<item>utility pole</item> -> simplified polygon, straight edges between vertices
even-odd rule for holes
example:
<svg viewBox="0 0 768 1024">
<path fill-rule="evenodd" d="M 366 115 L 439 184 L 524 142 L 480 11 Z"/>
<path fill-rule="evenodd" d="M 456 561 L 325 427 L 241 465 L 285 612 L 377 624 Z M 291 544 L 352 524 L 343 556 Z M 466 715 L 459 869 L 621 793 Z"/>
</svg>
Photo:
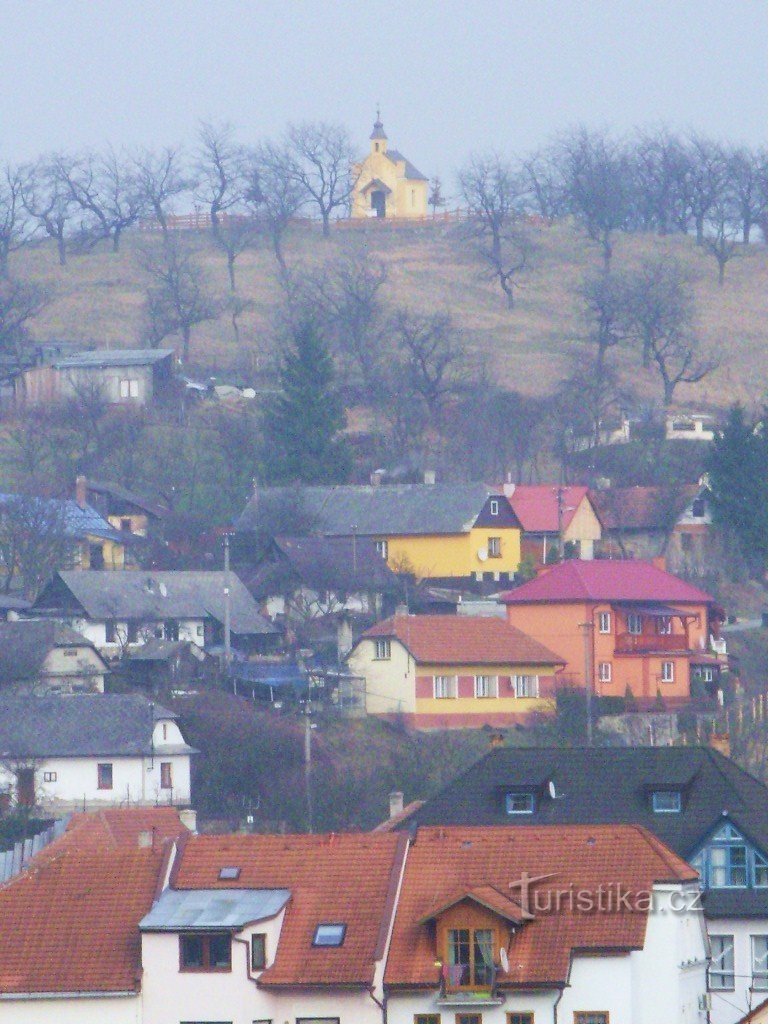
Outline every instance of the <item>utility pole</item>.
<svg viewBox="0 0 768 1024">
<path fill-rule="evenodd" d="M 588 747 L 593 747 L 593 722 L 592 718 L 593 674 L 592 640 L 594 629 L 594 622 L 586 622 L 578 624 L 584 639 L 584 670 L 587 742 Z"/>
<path fill-rule="evenodd" d="M 356 542 L 358 527 L 356 524 L 352 524 L 351 528 L 352 538 L 352 560 L 353 578 L 355 578 L 357 574 L 357 549 Z"/>
<path fill-rule="evenodd" d="M 224 668 L 225 676 L 228 680 L 231 664 L 231 601 L 230 558 L 230 533 L 225 531 L 224 536 Z M 233 685 L 235 694 L 237 693 L 236 680 Z"/>
<path fill-rule="evenodd" d="M 562 563 L 564 556 L 563 521 L 564 506 L 563 491 L 563 487 L 561 483 L 557 488 L 556 494 L 557 498 L 557 517 L 558 539 L 558 560 Z"/>
<path fill-rule="evenodd" d="M 307 819 L 308 833 L 313 834 L 313 810 L 312 787 L 312 768 L 311 709 L 310 692 L 308 688 L 304 709 L 305 715 L 304 748 L 305 776 L 305 790 Z"/>
</svg>

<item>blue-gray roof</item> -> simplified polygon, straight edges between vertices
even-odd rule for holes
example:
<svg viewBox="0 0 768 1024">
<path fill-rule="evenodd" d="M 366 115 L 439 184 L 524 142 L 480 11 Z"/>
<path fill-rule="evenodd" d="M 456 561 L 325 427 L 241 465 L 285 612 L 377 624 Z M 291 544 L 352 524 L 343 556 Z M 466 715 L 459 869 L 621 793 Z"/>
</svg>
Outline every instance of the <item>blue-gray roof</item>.
<svg viewBox="0 0 768 1024">
<path fill-rule="evenodd" d="M 54 362 L 54 367 L 60 369 L 95 368 L 151 365 L 174 355 L 173 349 L 141 349 L 107 350 L 84 351 Z"/>
<path fill-rule="evenodd" d="M 126 535 L 116 530 L 90 505 L 80 506 L 75 500 L 67 499 L 48 498 L 5 493 L 0 495 L 0 508 L 5 507 L 18 510 L 31 528 L 38 524 L 41 528 L 60 529 L 62 533 L 74 539 L 83 539 L 89 536 L 94 536 L 122 543 L 126 543 Z"/>
<path fill-rule="evenodd" d="M 212 928 L 239 929 L 251 923 L 272 918 L 284 907 L 291 895 L 288 889 L 212 889 L 182 890 L 166 889 L 140 923 L 140 930 L 146 931 L 208 930 Z"/>
</svg>

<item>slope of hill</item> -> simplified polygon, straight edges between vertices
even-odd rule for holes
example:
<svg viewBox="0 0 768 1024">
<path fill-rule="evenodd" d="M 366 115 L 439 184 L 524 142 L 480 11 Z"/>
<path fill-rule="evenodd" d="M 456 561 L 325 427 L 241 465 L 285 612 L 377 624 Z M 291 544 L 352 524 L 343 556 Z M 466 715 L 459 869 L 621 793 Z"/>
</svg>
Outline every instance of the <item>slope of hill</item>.
<svg viewBox="0 0 768 1024">
<path fill-rule="evenodd" d="M 464 332 L 470 348 L 484 359 L 493 378 L 525 392 L 544 394 L 569 370 L 569 348 L 584 331 L 577 292 L 581 280 L 599 268 L 599 253 L 569 223 L 535 229 L 536 253 L 515 310 L 507 311 L 501 295 L 455 227 L 441 223 L 395 228 L 372 223 L 361 228 L 336 227 L 330 240 L 324 242 L 315 226 L 297 225 L 285 244 L 288 263 L 300 273 L 355 253 L 368 254 L 385 262 L 390 273 L 383 292 L 386 302 L 426 312 L 438 310 L 450 312 Z M 718 288 L 715 264 L 687 237 L 619 236 L 614 261 L 616 269 L 630 268 L 652 252 L 672 253 L 684 263 L 695 281 L 700 331 L 706 345 L 720 353 L 720 368 L 697 387 L 679 388 L 679 401 L 720 407 L 737 397 L 751 403 L 762 397 L 768 377 L 768 349 L 764 343 L 766 331 L 768 253 L 763 245 L 751 245 L 747 255 L 730 263 L 723 288 Z M 66 267 L 58 267 L 52 247 L 45 241 L 13 255 L 11 270 L 15 275 L 49 283 L 55 290 L 55 300 L 33 325 L 37 340 L 60 338 L 103 347 L 130 347 L 138 342 L 145 282 L 140 263 L 141 248 L 160 244 L 158 235 L 134 232 L 125 235 L 119 254 L 100 250 L 84 256 L 72 256 Z M 274 259 L 266 245 L 238 259 L 238 287 L 248 306 L 241 318 L 241 344 L 235 347 L 228 314 L 198 329 L 193 337 L 192 364 L 202 372 L 217 372 L 251 380 L 267 366 L 271 351 L 273 316 L 281 293 Z M 224 298 L 227 294 L 225 261 L 206 235 L 189 232 L 184 236 L 209 276 L 212 287 Z M 651 373 L 636 368 L 634 357 L 627 352 L 618 355 L 644 393 L 655 396 L 659 389 Z"/>
</svg>

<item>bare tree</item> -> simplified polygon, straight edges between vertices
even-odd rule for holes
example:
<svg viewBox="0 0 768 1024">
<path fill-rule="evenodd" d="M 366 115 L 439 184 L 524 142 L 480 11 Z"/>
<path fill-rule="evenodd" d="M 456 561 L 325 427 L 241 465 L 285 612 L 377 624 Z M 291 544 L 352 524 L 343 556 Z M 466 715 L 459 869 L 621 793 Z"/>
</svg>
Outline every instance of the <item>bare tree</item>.
<svg viewBox="0 0 768 1024">
<path fill-rule="evenodd" d="M 605 367 L 608 352 L 623 342 L 627 336 L 627 283 L 623 277 L 613 274 L 602 274 L 585 282 L 582 291 L 586 319 L 588 324 L 587 342 L 595 347 L 594 365 L 596 374 L 601 375 Z"/>
<path fill-rule="evenodd" d="M 430 182 L 427 204 L 432 210 L 432 216 L 436 218 L 437 210 L 446 206 L 447 202 L 443 194 L 442 187 L 442 183 L 439 177 L 435 176 Z"/>
<path fill-rule="evenodd" d="M 768 193 L 765 186 L 768 172 L 768 154 L 763 150 L 754 151 L 744 147 L 735 147 L 726 152 L 728 187 L 738 211 L 741 224 L 742 242 L 749 245 L 752 228 L 763 220 L 768 209 Z"/>
<path fill-rule="evenodd" d="M 198 186 L 197 197 L 206 204 L 210 212 L 211 228 L 214 241 L 226 258 L 230 289 L 233 293 L 236 289 L 235 265 L 237 258 L 254 244 L 257 234 L 257 226 L 253 218 L 243 211 L 248 186 L 245 151 L 235 140 L 233 127 L 229 124 L 215 125 L 204 122 L 199 131 L 199 149 L 197 166 Z"/>
<path fill-rule="evenodd" d="M 63 502 L 52 499 L 17 495 L 5 498 L 0 504 L 0 562 L 3 570 L 2 583 L 3 593 L 9 593 L 20 582 L 27 597 L 34 598 L 42 586 L 56 571 L 71 567 L 76 546 L 69 529 L 67 505 Z"/>
<path fill-rule="evenodd" d="M 563 177 L 561 162 L 556 151 L 550 146 L 534 153 L 522 162 L 522 172 L 525 177 L 532 200 L 534 211 L 550 225 L 568 212 L 568 203 L 566 185 Z"/>
<path fill-rule="evenodd" d="M 697 243 L 700 245 L 704 243 L 706 221 L 716 202 L 723 197 L 727 185 L 728 171 L 726 155 L 719 143 L 698 134 L 692 134 L 687 141 L 686 149 L 688 169 L 686 185 L 688 203 L 695 227 Z"/>
<path fill-rule="evenodd" d="M 58 261 L 61 266 L 66 265 L 67 248 L 66 231 L 73 212 L 73 201 L 70 193 L 57 173 L 55 167 L 49 159 L 41 159 L 35 164 L 25 169 L 22 181 L 22 201 L 27 212 L 38 224 L 49 238 L 55 241 L 57 247 Z"/>
<path fill-rule="evenodd" d="M 609 271 L 613 252 L 613 239 L 615 232 L 626 227 L 630 216 L 632 193 L 632 173 L 630 156 L 625 145 L 615 140 L 606 132 L 592 132 L 582 127 L 561 138 L 558 146 L 568 200 L 572 212 L 583 225 L 588 237 L 600 246 L 605 270 Z"/>
<path fill-rule="evenodd" d="M 203 273 L 175 237 L 170 236 L 159 252 L 146 251 L 142 257 L 143 268 L 149 280 L 145 302 L 145 338 L 154 347 L 158 347 L 163 340 L 171 335 L 179 335 L 182 340 L 183 362 L 188 362 L 192 329 L 199 324 L 218 318 L 220 306 L 210 293 Z"/>
<path fill-rule="evenodd" d="M 29 363 L 32 342 L 29 327 L 30 322 L 48 306 L 52 299 L 52 292 L 43 285 L 6 279 L 0 281 L 0 353 L 6 362 L 9 375 L 13 376 Z"/>
<path fill-rule="evenodd" d="M 136 184 L 142 207 L 146 210 L 152 212 L 158 223 L 164 236 L 168 235 L 168 207 L 176 197 L 192 189 L 195 185 L 183 165 L 183 154 L 179 148 L 166 146 L 158 152 L 146 151 L 133 158 Z"/>
<path fill-rule="evenodd" d="M 17 250 L 27 243 L 34 233 L 36 225 L 29 215 L 23 203 L 23 191 L 24 171 L 6 165 L 0 173 L 0 277 L 7 277 L 9 272 L 9 258 L 11 253 Z"/>
<path fill-rule="evenodd" d="M 651 358 L 657 369 L 663 385 L 664 405 L 669 406 L 672 402 L 677 386 L 682 383 L 698 383 L 719 365 L 719 359 L 703 352 L 698 337 L 692 332 L 678 333 L 655 339 L 651 348 Z"/>
<path fill-rule="evenodd" d="M 388 277 L 386 265 L 364 253 L 353 253 L 326 265 L 304 288 L 304 300 L 314 307 L 322 320 L 325 334 L 348 380 L 355 385 L 362 385 L 367 398 L 375 400 L 381 397 L 382 385 L 382 363 L 388 352 L 386 319 L 381 294 Z"/>
<path fill-rule="evenodd" d="M 301 188 L 307 202 L 317 207 L 322 221 L 323 237 L 330 237 L 330 218 L 335 210 L 347 208 L 356 182 L 352 171 L 354 152 L 348 131 L 343 126 L 321 122 L 306 122 L 288 127 L 286 139 L 286 148 L 290 156 L 286 170 L 290 180 Z"/>
<path fill-rule="evenodd" d="M 679 137 L 664 127 L 638 133 L 632 148 L 632 159 L 634 176 L 635 210 L 638 226 L 646 230 L 655 230 L 662 235 L 675 231 L 687 232 L 690 213 L 687 201 L 688 158 L 684 146 Z"/>
<path fill-rule="evenodd" d="M 283 278 L 288 274 L 283 248 L 283 239 L 291 221 L 305 201 L 304 189 L 288 172 L 290 157 L 286 150 L 271 143 L 264 143 L 256 148 L 248 162 L 245 201 L 265 226 L 271 242 L 273 252 Z"/>
<path fill-rule="evenodd" d="M 476 156 L 459 172 L 459 180 L 462 196 L 470 215 L 469 234 L 477 241 L 481 257 L 506 296 L 508 308 L 513 309 L 518 277 L 528 266 L 532 250 L 532 242 L 522 222 L 525 198 L 528 193 L 528 186 L 523 177 L 498 155 Z"/>
<path fill-rule="evenodd" d="M 394 339 L 403 361 L 411 374 L 412 388 L 424 401 L 434 424 L 439 424 L 447 399 L 457 393 L 459 385 L 463 382 L 468 365 L 467 355 L 463 340 L 447 314 L 421 315 L 404 308 L 397 311 L 392 320 Z"/>
<path fill-rule="evenodd" d="M 718 286 L 723 287 L 726 267 L 729 262 L 741 253 L 738 240 L 740 230 L 735 200 L 730 195 L 722 195 L 716 199 L 709 211 L 706 221 L 707 229 L 703 238 L 703 248 L 714 257 L 718 267 Z"/>
<path fill-rule="evenodd" d="M 55 173 L 65 193 L 81 211 L 83 216 L 76 242 L 80 250 L 92 249 L 101 239 L 111 240 L 113 252 L 118 252 L 122 232 L 138 220 L 143 210 L 141 196 L 132 164 L 124 154 L 119 154 L 110 147 L 103 155 L 91 154 L 75 157 L 59 154 L 52 159 Z"/>
</svg>

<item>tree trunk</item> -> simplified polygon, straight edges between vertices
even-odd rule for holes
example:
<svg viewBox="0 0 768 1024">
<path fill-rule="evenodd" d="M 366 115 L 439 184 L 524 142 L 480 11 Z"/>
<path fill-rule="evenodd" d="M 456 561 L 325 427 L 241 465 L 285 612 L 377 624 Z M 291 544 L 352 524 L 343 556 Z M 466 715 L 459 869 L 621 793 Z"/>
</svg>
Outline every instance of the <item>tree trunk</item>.
<svg viewBox="0 0 768 1024">
<path fill-rule="evenodd" d="M 112 249 L 113 253 L 117 253 L 119 249 L 120 238 L 122 229 L 116 226 L 113 233 L 112 244 Z"/>
<path fill-rule="evenodd" d="M 322 233 L 324 238 L 330 238 L 330 211 L 322 209 Z"/>
<path fill-rule="evenodd" d="M 236 291 L 235 270 L 235 262 L 236 256 L 231 250 L 227 252 L 227 268 L 230 287 L 230 291 L 234 293 Z"/>
<path fill-rule="evenodd" d="M 718 284 L 721 288 L 724 283 L 724 279 L 726 264 L 726 260 L 719 258 L 718 261 Z"/>
<path fill-rule="evenodd" d="M 191 328 L 189 324 L 183 324 L 181 329 L 183 346 L 182 350 L 183 352 L 183 362 L 185 366 L 188 361 L 189 357 L 191 334 Z"/>
<path fill-rule="evenodd" d="M 695 219 L 696 233 L 696 240 L 698 245 L 702 245 L 704 240 L 704 219 L 703 215 L 696 215 Z"/>
<path fill-rule="evenodd" d="M 66 266 L 66 240 L 63 231 L 56 234 L 56 239 L 58 256 L 59 266 Z"/>
<path fill-rule="evenodd" d="M 748 245 L 750 242 L 750 238 L 752 225 L 752 221 L 748 218 L 744 218 L 742 236 L 743 234 L 743 241 L 744 245 Z"/>
</svg>

